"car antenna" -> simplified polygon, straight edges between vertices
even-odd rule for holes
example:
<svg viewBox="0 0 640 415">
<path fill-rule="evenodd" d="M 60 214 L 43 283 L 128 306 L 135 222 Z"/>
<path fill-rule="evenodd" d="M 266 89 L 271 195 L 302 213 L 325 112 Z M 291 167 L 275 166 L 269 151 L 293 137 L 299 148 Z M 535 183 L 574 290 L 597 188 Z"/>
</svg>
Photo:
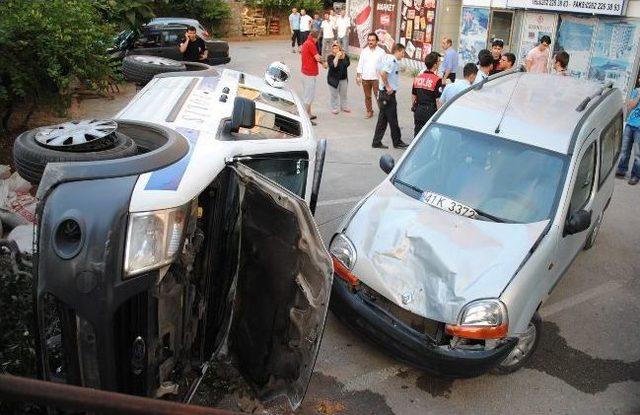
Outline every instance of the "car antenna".
<svg viewBox="0 0 640 415">
<path fill-rule="evenodd" d="M 500 133 L 501 124 L 505 116 L 510 104 L 514 94 L 518 86 L 519 82 L 522 77 L 522 75 L 520 75 L 516 81 L 516 83 L 510 94 L 509 99 L 503 111 L 497 126 L 494 132 L 496 134 Z"/>
</svg>

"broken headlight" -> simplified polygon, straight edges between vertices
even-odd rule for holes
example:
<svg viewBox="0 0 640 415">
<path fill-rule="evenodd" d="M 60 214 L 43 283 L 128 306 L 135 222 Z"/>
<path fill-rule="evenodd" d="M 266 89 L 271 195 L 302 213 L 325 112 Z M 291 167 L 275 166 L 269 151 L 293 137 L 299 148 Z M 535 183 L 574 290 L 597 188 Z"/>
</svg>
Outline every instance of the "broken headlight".
<svg viewBox="0 0 640 415">
<path fill-rule="evenodd" d="M 124 268 L 125 278 L 165 265 L 173 261 L 182 244 L 183 234 L 190 203 L 180 207 L 149 212 L 132 213 L 129 217 L 125 255 L 125 263 Z"/>
</svg>

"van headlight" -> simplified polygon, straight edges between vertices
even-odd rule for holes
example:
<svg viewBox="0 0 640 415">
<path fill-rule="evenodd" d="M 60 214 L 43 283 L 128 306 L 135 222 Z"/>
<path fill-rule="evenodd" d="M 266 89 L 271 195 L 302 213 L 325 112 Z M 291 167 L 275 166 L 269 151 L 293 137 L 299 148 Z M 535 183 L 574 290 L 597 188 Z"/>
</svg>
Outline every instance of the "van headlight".
<svg viewBox="0 0 640 415">
<path fill-rule="evenodd" d="M 481 300 L 472 302 L 468 304 L 463 308 L 460 319 L 460 325 L 473 326 L 498 326 L 507 321 L 506 308 L 503 303 L 498 300 L 492 299 L 487 300 Z"/>
<path fill-rule="evenodd" d="M 508 318 L 506 306 L 499 299 L 484 299 L 471 302 L 464 306 L 460 314 L 459 320 L 458 324 L 454 325 L 446 324 L 445 331 L 451 335 L 465 338 L 476 339 L 497 339 L 505 337 L 508 331 Z"/>
<path fill-rule="evenodd" d="M 351 270 L 355 264 L 356 258 L 356 252 L 355 248 L 350 240 L 342 233 L 335 235 L 330 244 L 329 250 L 331 255 L 336 259 L 340 261 L 347 269 Z"/>
<path fill-rule="evenodd" d="M 124 270 L 125 278 L 165 265 L 173 261 L 182 246 L 184 230 L 190 203 L 180 207 L 169 209 L 147 212 L 131 213 L 129 218 L 125 251 L 125 259 Z"/>
</svg>

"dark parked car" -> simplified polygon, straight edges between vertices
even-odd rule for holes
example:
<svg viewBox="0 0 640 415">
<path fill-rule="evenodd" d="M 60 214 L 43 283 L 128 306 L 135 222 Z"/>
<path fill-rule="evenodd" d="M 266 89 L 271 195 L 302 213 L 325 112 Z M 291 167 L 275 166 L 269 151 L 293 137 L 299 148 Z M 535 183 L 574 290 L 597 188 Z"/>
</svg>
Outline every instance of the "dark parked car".
<svg viewBox="0 0 640 415">
<path fill-rule="evenodd" d="M 162 24 L 151 24 L 143 26 L 139 32 L 128 30 L 123 31 L 115 38 L 115 45 L 110 51 L 113 57 L 121 59 L 128 55 L 148 55 L 162 57 L 182 61 L 182 54 L 179 49 L 179 43 L 183 40 L 185 32 L 188 26 L 182 23 L 169 24 L 164 23 Z M 218 65 L 230 62 L 229 51 L 229 47 L 227 41 L 208 39 L 204 38 L 208 53 L 208 58 L 205 63 L 212 65 Z"/>
</svg>

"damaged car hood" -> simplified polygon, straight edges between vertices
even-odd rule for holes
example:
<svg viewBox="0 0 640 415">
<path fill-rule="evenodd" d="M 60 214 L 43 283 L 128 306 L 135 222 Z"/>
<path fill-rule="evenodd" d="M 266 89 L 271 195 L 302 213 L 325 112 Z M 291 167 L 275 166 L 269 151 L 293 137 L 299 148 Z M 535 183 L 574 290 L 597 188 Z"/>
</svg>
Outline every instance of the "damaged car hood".
<svg viewBox="0 0 640 415">
<path fill-rule="evenodd" d="M 352 219 L 345 232 L 356 248 L 357 256 L 354 273 L 362 282 L 402 308 L 426 318 L 448 323 L 455 323 L 462 307 L 471 300 L 483 298 L 498 298 L 546 227 L 548 220 L 527 224 L 515 224 L 491 222 L 466 218 L 432 207 L 403 193 L 386 179 L 366 201 Z"/>
</svg>

